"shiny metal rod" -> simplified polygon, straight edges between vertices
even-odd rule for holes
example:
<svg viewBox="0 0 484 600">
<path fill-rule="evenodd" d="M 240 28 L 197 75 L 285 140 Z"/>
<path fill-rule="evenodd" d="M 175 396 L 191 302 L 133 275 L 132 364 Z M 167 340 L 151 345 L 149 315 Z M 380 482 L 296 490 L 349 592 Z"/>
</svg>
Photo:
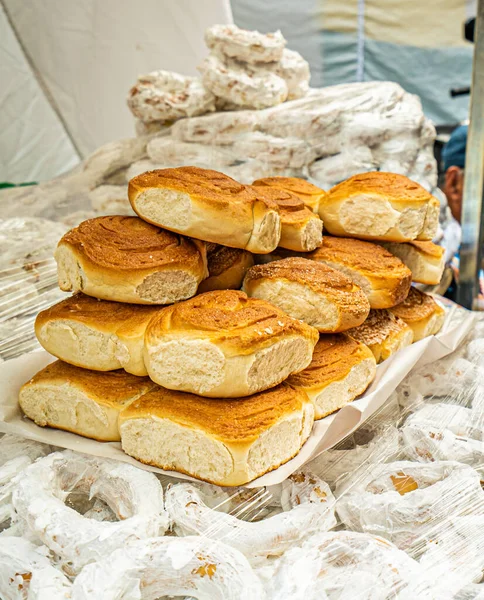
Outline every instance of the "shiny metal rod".
<svg viewBox="0 0 484 600">
<path fill-rule="evenodd" d="M 470 108 L 470 118 L 467 141 L 462 216 L 462 240 L 460 252 L 459 284 L 457 290 L 457 302 L 468 308 L 474 308 L 479 291 L 479 273 L 482 262 L 482 243 L 484 239 L 484 228 L 482 223 L 484 195 L 484 0 L 478 0 L 474 46 L 474 53 Z"/>
</svg>

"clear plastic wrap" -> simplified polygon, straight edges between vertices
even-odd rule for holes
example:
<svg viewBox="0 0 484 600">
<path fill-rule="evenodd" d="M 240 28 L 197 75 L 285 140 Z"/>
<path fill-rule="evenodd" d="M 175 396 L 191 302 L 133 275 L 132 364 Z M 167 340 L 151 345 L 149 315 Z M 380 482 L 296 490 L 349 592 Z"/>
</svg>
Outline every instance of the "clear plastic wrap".
<svg viewBox="0 0 484 600">
<path fill-rule="evenodd" d="M 481 486 L 484 426 L 480 371 L 484 320 L 479 320 L 466 340 L 456 351 L 436 362 L 424 362 L 407 376 L 387 402 L 358 429 L 278 485 L 250 488 L 222 488 L 201 482 L 185 483 L 175 477 L 143 472 L 131 466 L 19 440 L 9 436 L 0 442 L 0 473 L 2 489 L 3 530 L 0 534 L 0 565 L 14 578 L 0 578 L 0 596 L 14 598 L 12 580 L 26 591 L 45 579 L 54 591 L 68 589 L 73 598 L 120 598 L 147 598 L 174 595 L 199 598 L 227 598 L 364 600 L 387 599 L 469 600 L 479 598 L 484 587 L 484 493 Z M 130 529 L 130 523 L 143 501 L 157 512 L 158 533 Z M 135 538 L 115 535 L 120 517 Z M 148 479 L 143 486 L 133 484 L 141 476 Z M 11 557 L 1 549 L 13 543 Z M 110 548 L 95 560 L 94 554 L 104 547 Z"/>
</svg>

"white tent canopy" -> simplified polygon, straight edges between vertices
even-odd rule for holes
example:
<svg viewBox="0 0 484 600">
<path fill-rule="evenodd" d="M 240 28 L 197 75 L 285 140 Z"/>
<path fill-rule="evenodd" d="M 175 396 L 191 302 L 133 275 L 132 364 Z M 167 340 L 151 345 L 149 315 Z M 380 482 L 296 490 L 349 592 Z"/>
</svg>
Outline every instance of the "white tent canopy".
<svg viewBox="0 0 484 600">
<path fill-rule="evenodd" d="M 174 70 L 187 75 L 196 75 L 196 68 L 207 52 L 203 39 L 205 29 L 214 23 L 233 22 L 229 0 L 65 0 L 0 0 L 0 177 L 0 181 L 24 182 L 48 179 L 70 168 L 103 143 L 134 134 L 133 118 L 126 105 L 127 93 L 139 74 L 159 69 Z"/>
</svg>

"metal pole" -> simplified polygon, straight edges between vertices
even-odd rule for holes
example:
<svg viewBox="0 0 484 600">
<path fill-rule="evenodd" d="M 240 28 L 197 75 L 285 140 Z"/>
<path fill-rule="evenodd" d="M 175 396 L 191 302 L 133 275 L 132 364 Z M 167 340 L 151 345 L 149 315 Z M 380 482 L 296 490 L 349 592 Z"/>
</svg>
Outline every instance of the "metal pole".
<svg viewBox="0 0 484 600">
<path fill-rule="evenodd" d="M 484 41 L 484 0 L 479 0 L 477 9 L 474 48 L 473 73 L 472 80 L 470 110 L 470 120 L 467 139 L 462 218 L 462 240 L 460 252 L 459 284 L 457 291 L 457 302 L 468 308 L 473 308 L 478 294 L 479 286 L 478 280 L 482 259 L 482 246 L 484 229 L 482 221 L 482 213 L 484 198 Z"/>
</svg>

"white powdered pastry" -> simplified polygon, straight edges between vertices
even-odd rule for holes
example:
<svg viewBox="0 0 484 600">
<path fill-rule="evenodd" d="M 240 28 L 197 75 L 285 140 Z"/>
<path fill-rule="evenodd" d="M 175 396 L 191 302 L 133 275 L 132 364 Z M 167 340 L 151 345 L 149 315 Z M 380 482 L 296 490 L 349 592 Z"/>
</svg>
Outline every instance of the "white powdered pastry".
<svg viewBox="0 0 484 600">
<path fill-rule="evenodd" d="M 93 210 L 80 210 L 82 211 L 77 211 L 61 218 L 61 222 L 65 225 L 70 229 L 78 226 L 82 222 L 100 215 Z M 109 186 L 118 187 L 119 184 L 109 184 Z M 122 182 L 124 184 L 124 177 Z"/>
<path fill-rule="evenodd" d="M 27 266 L 47 258 L 52 258 L 57 242 L 68 229 L 64 224 L 41 218 L 14 218 L 10 219 L 0 219 L 0 270 L 7 269 L 14 266 Z"/>
<path fill-rule="evenodd" d="M 154 121 L 149 123 L 145 123 L 140 119 L 135 119 L 135 132 L 138 137 L 148 136 L 161 133 L 165 133 L 170 127 L 170 122 L 165 123 L 164 121 Z"/>
<path fill-rule="evenodd" d="M 0 597 L 4 600 L 66 600 L 71 598 L 71 590 L 72 584 L 62 572 L 54 567 L 48 557 L 49 550 L 44 546 L 37 546 L 22 538 L 10 536 L 8 537 L 0 538 Z"/>
<path fill-rule="evenodd" d="M 460 595 L 454 595 L 467 584 L 477 583 L 481 582 L 484 568 L 484 516 L 453 517 L 425 537 L 425 551 L 420 560 L 420 564 L 426 571 L 428 580 L 435 582 L 437 598 L 444 598 L 451 594 L 452 598 L 463 600 Z M 479 586 L 475 586 L 477 593 L 479 591 Z M 484 593 L 484 586 L 480 586 L 480 588 Z M 482 506 L 474 508 L 482 510 Z M 483 598 L 477 594 L 476 598 Z"/>
<path fill-rule="evenodd" d="M 409 416 L 405 422 L 405 426 L 410 425 L 414 425 L 431 426 L 438 429 L 446 429 L 458 436 L 479 440 L 483 440 L 484 428 L 481 420 L 479 420 L 473 410 L 456 404 L 449 404 L 441 402 L 425 404 Z"/>
<path fill-rule="evenodd" d="M 364 427 L 357 430 L 358 437 L 362 436 L 369 439 L 364 443 L 356 443 L 354 447 L 349 449 L 335 448 L 328 450 L 315 459 L 314 468 L 333 488 L 336 484 L 339 492 L 343 483 L 356 469 L 369 468 L 373 465 L 387 459 L 399 451 L 399 437 L 398 430 L 387 422 L 369 432 L 365 432 Z"/>
<path fill-rule="evenodd" d="M 232 166 L 222 167 L 220 170 L 225 174 L 231 177 L 237 181 L 244 184 L 251 184 L 254 180 L 272 176 L 277 176 L 298 177 L 302 176 L 301 169 L 294 169 L 277 167 L 268 162 L 259 161 L 258 159 L 250 159 L 244 163 Z"/>
<path fill-rule="evenodd" d="M 39 295 L 37 287 L 25 278 L 25 276 L 20 275 L 20 279 L 16 280 L 12 277 L 5 279 L 0 276 L 0 316 L 17 314 L 25 311 L 31 304 L 35 303 Z"/>
<path fill-rule="evenodd" d="M 415 460 L 420 462 L 451 461 L 456 461 L 470 465 L 481 473 L 484 467 L 484 442 L 467 437 L 459 436 L 442 426 L 419 423 L 413 423 L 404 426 L 401 430 L 402 442 L 404 456 L 410 460 Z"/>
<path fill-rule="evenodd" d="M 100 559 L 129 541 L 143 539 L 163 534 L 168 525 L 168 519 L 163 507 L 163 497 L 162 488 L 155 475 L 123 463 L 79 454 L 69 451 L 53 453 L 31 465 L 17 478 L 11 502 L 19 516 L 50 550 L 59 556 L 62 567 L 67 574 L 76 575 L 86 564 Z M 84 491 L 105 501 L 120 520 L 116 522 L 99 522 L 86 518 L 64 504 L 66 491 Z"/>
<path fill-rule="evenodd" d="M 412 371 L 401 384 L 399 390 L 403 395 L 407 390 L 420 394 L 424 397 L 438 396 L 453 397 L 457 399 L 462 395 L 466 397 L 472 397 L 472 390 L 477 390 L 480 383 L 484 381 L 484 370 L 463 358 L 452 354 L 440 360 L 427 364 Z"/>
<path fill-rule="evenodd" d="M 181 483 L 169 488 L 166 493 L 166 507 L 178 535 L 199 535 L 221 541 L 240 550 L 253 564 L 258 564 L 268 556 L 280 555 L 309 535 L 315 532 L 332 529 L 336 524 L 334 513 L 334 497 L 328 485 L 318 477 L 308 471 L 299 471 L 290 476 L 286 483 L 283 493 L 282 504 L 285 512 L 258 522 L 243 521 L 234 516 L 210 509 L 203 501 L 202 496 L 193 484 Z"/>
<path fill-rule="evenodd" d="M 45 456 L 51 452 L 51 447 L 47 445 L 18 437 L 7 433 L 0 438 L 0 525 L 13 517 L 13 508 L 11 504 L 11 497 L 13 486 L 13 479 L 39 457 Z"/>
<path fill-rule="evenodd" d="M 138 77 L 137 83 L 130 91 L 127 101 L 128 105 L 134 116 L 146 123 L 176 120 L 181 118 L 199 115 L 215 110 L 215 99 L 212 93 L 204 87 L 199 78 L 185 76 L 169 71 L 160 70 Z"/>
<path fill-rule="evenodd" d="M 241 136 L 234 143 L 233 149 L 235 155 L 241 158 L 246 158 L 255 159 L 259 162 L 266 163 L 280 169 L 298 169 L 303 167 L 310 162 L 311 158 L 310 146 L 304 140 L 295 138 L 281 138 L 258 132 L 251 132 Z"/>
<path fill-rule="evenodd" d="M 393 463 L 374 465 L 371 471 L 362 475 L 357 471 L 351 479 L 347 492 L 338 499 L 336 510 L 339 517 L 348 529 L 381 535 L 396 544 L 399 548 L 418 553 L 420 538 L 450 516 L 464 515 L 474 512 L 475 505 L 481 507 L 481 514 L 484 513 L 484 493 L 481 487 L 479 474 L 469 466 L 451 461 L 444 461 L 425 464 L 406 461 L 397 461 Z"/>
<path fill-rule="evenodd" d="M 204 116 L 181 120 L 176 122 L 171 129 L 171 134 L 173 139 L 187 142 L 195 142 L 205 144 L 230 145 L 241 135 L 255 130 L 258 122 L 256 112 L 248 110 L 242 111 L 241 110 L 226 113 L 222 112 Z"/>
<path fill-rule="evenodd" d="M 366 146 L 359 146 L 346 149 L 342 148 L 340 152 L 313 162 L 309 167 L 309 173 L 312 178 L 318 182 L 325 183 L 322 187 L 331 187 L 347 178 L 357 174 L 376 170 L 377 163 L 374 159 L 371 150 Z"/>
<path fill-rule="evenodd" d="M 231 148 L 219 147 L 211 145 L 179 141 L 167 136 L 153 138 L 148 144 L 147 149 L 149 158 L 155 163 L 168 167 L 175 167 L 191 165 L 201 167 L 221 169 L 220 167 L 234 163 L 237 155 Z"/>
<path fill-rule="evenodd" d="M 309 64 L 298 52 L 284 48 L 282 55 L 281 60 L 272 67 L 272 65 L 268 68 L 273 68 L 275 73 L 284 79 L 288 87 L 288 100 L 294 100 L 305 96 L 309 90 L 310 72 Z"/>
<path fill-rule="evenodd" d="M 143 173 L 163 168 L 163 164 L 153 162 L 153 161 L 146 159 L 142 159 L 132 163 L 127 170 L 125 176 L 127 183 L 133 178 Z"/>
<path fill-rule="evenodd" d="M 96 216 L 103 215 L 109 215 L 116 214 L 121 215 L 136 216 L 129 202 L 127 195 L 127 185 L 101 185 L 89 193 L 89 197 L 93 210 L 97 212 Z"/>
<path fill-rule="evenodd" d="M 435 600 L 425 579 L 423 570 L 418 563 L 386 540 L 372 535 L 343 531 L 316 534 L 311 537 L 299 548 L 295 547 L 285 553 L 270 583 L 270 599 L 275 600 L 348 600 L 386 600 L 393 598 L 405 600 Z"/>
<path fill-rule="evenodd" d="M 484 584 L 471 584 L 467 585 L 459 590 L 456 594 L 453 600 L 484 600 Z"/>
<path fill-rule="evenodd" d="M 465 354 L 465 358 L 469 361 L 473 363 L 482 368 L 484 368 L 484 340 L 479 335 L 479 339 L 474 339 L 470 341 L 466 345 Z"/>
<path fill-rule="evenodd" d="M 288 98 L 288 87 L 284 79 L 277 75 L 264 69 L 253 68 L 249 70 L 244 64 L 221 55 L 211 54 L 202 63 L 199 68 L 202 73 L 202 79 L 204 86 L 217 97 L 241 107 L 253 109 L 262 109 L 282 103 Z"/>
<path fill-rule="evenodd" d="M 249 63 L 268 63 L 281 60 L 286 41 L 279 30 L 272 33 L 263 34 L 257 31 L 250 31 L 238 28 L 236 25 L 227 25 L 219 24 L 208 28 L 205 33 L 205 42 L 209 49 L 220 52 L 227 56 Z"/>
<path fill-rule="evenodd" d="M 161 537 L 129 543 L 93 564 L 86 566 L 74 581 L 72 600 L 130 600 L 171 596 L 194 596 L 199 600 L 266 600 L 262 584 L 243 555 L 229 545 L 195 536 L 180 539 L 169 537 Z"/>
<path fill-rule="evenodd" d="M 470 465 L 480 472 L 484 466 L 484 444 L 483 437 L 484 425 L 482 416 L 471 409 L 456 405 L 440 403 L 426 404 L 414 413 L 410 415 L 401 430 L 401 438 L 402 450 L 406 458 L 422 462 L 432 462 L 440 460 L 452 460 Z"/>
</svg>

